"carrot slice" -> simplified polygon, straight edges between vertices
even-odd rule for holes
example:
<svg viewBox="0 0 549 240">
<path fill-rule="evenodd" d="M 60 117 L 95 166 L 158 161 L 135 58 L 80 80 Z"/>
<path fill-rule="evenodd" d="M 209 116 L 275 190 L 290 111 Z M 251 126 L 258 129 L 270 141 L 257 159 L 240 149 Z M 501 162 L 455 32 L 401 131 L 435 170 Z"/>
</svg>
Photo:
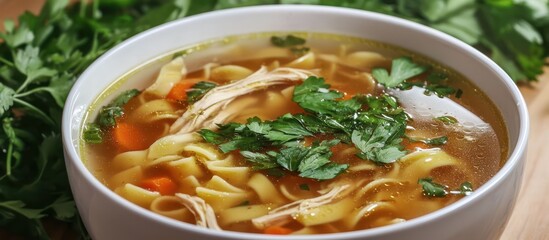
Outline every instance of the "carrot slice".
<svg viewBox="0 0 549 240">
<path fill-rule="evenodd" d="M 265 235 L 266 234 L 283 235 L 287 235 L 293 232 L 291 229 L 285 227 L 277 226 L 271 226 L 264 229 L 264 231 Z"/>
<path fill-rule="evenodd" d="M 200 79 L 186 79 L 182 81 L 181 81 L 174 85 L 166 97 L 166 99 L 177 101 L 182 101 L 186 99 L 187 97 L 187 91 L 193 87 Z"/>
<path fill-rule="evenodd" d="M 166 177 L 159 177 L 155 178 L 152 178 L 143 180 L 139 185 L 141 187 L 150 191 L 153 191 L 158 192 L 162 195 L 173 195 L 177 190 L 177 186 L 170 178 Z"/>
<path fill-rule="evenodd" d="M 144 149 L 148 147 L 144 134 L 137 126 L 128 123 L 122 122 L 117 122 L 116 126 L 113 128 L 114 134 L 113 134 L 115 142 L 124 150 L 140 150 Z"/>
</svg>

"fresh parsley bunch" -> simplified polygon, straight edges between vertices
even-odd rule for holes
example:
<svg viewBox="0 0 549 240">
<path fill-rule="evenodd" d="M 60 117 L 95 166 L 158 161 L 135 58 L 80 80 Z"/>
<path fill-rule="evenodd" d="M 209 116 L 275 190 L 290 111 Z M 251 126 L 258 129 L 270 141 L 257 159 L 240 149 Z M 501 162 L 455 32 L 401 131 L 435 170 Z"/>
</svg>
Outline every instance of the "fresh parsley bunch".
<svg viewBox="0 0 549 240">
<path fill-rule="evenodd" d="M 38 15 L 27 12 L 19 16 L 17 25 L 13 20 L 2 21 L 5 31 L 0 33 L 0 145 L 2 149 L 0 156 L 0 230 L 5 229 L 29 239 L 50 239 L 43 224 L 44 219 L 67 222 L 75 232 L 83 238 L 89 238 L 81 225 L 70 189 L 64 164 L 61 134 L 61 113 L 69 90 L 77 77 L 92 61 L 118 43 L 135 34 L 153 26 L 188 15 L 212 9 L 209 5 L 196 4 L 192 7 L 182 1 L 147 1 L 115 0 L 95 1 L 88 3 L 76 3 L 70 6 L 68 0 L 48 0 Z M 110 113 L 117 115 L 115 105 Z"/>
<path fill-rule="evenodd" d="M 255 0 L 223 1 L 219 0 L 215 8 L 225 8 L 263 4 L 309 4 L 335 6 L 365 10 L 387 14 L 417 22 L 447 33 L 484 52 L 510 75 L 517 82 L 535 81 L 542 72 L 546 57 L 549 56 L 549 2 L 545 0 L 518 1 L 514 0 Z"/>
</svg>

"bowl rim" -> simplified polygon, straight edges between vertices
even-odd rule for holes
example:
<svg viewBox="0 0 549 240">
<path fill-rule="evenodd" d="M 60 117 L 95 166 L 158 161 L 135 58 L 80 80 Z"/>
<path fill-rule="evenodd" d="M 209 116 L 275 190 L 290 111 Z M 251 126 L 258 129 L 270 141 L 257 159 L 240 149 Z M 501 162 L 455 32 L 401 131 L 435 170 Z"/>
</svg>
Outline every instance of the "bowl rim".
<svg viewBox="0 0 549 240">
<path fill-rule="evenodd" d="M 477 59 L 493 72 L 503 83 L 510 93 L 517 106 L 519 117 L 519 132 L 515 146 L 508 146 L 513 150 L 505 163 L 494 176 L 468 196 L 440 209 L 402 223 L 369 229 L 337 233 L 282 237 L 286 239 L 344 239 L 358 237 L 375 237 L 390 233 L 404 231 L 436 220 L 453 213 L 478 201 L 506 178 L 521 161 L 526 149 L 529 132 L 529 117 L 524 99 L 518 88 L 511 78 L 495 63 L 489 58 L 478 50 L 450 35 L 418 23 L 396 17 L 370 11 L 328 6 L 302 5 L 284 4 L 286 5 L 272 5 L 254 6 L 220 10 L 195 15 L 163 24 L 142 32 L 120 43 L 109 50 L 97 59 L 78 77 L 67 98 L 62 117 L 62 136 L 64 150 L 69 157 L 65 159 L 66 163 L 72 162 L 74 167 L 80 175 L 98 191 L 113 201 L 120 207 L 126 208 L 142 217 L 148 218 L 171 227 L 199 233 L 205 236 L 220 237 L 228 237 L 246 239 L 280 239 L 280 236 L 228 231 L 214 231 L 165 217 L 138 206 L 121 197 L 101 183 L 88 169 L 83 162 L 77 149 L 74 145 L 73 141 L 80 139 L 80 135 L 73 136 L 71 130 L 75 122 L 71 120 L 76 109 L 75 102 L 79 95 L 79 90 L 84 82 L 97 66 L 114 54 L 120 49 L 139 41 L 146 36 L 153 35 L 165 29 L 175 28 L 179 25 L 202 19 L 213 18 L 220 18 L 231 15 L 244 15 L 260 11 L 291 11 L 300 12 L 304 11 L 329 12 L 336 14 L 358 16 L 376 19 L 379 21 L 390 22 L 421 33 L 429 35 L 462 50 L 472 57 Z"/>
</svg>

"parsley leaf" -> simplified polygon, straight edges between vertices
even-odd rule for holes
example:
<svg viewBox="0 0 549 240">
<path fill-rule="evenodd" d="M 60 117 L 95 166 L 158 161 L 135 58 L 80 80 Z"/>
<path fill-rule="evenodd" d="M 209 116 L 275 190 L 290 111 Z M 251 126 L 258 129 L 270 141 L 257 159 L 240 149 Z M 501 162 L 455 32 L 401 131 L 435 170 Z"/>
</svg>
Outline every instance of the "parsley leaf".
<svg viewBox="0 0 549 240">
<path fill-rule="evenodd" d="M 321 180 L 325 180 L 334 178 L 343 172 L 349 167 L 348 164 L 339 164 L 332 162 L 331 162 L 317 168 L 307 171 L 300 173 L 299 176 L 309 178 Z"/>
<path fill-rule="evenodd" d="M 457 89 L 446 84 L 449 80 L 447 75 L 443 73 L 437 72 L 432 72 L 427 76 L 425 84 L 422 86 L 426 89 L 425 90 L 424 94 L 429 95 L 433 93 L 439 97 L 443 97 L 448 96 L 454 94 L 459 98 L 459 96 L 457 96 L 458 89 Z"/>
<path fill-rule="evenodd" d="M 421 186 L 422 184 L 423 194 L 429 197 L 443 197 L 447 195 L 448 193 L 446 190 L 447 187 L 443 185 L 433 182 L 433 178 L 422 178 L 418 180 L 418 182 Z"/>
<path fill-rule="evenodd" d="M 274 36 L 271 37 L 271 43 L 276 46 L 279 47 L 292 47 L 305 44 L 306 40 L 302 38 L 292 35 L 287 35 L 286 37 L 282 37 Z"/>
<path fill-rule="evenodd" d="M 112 106 L 122 107 L 123 106 L 130 101 L 133 97 L 137 96 L 140 92 L 139 90 L 135 89 L 131 89 L 123 92 L 112 101 L 109 105 Z"/>
<path fill-rule="evenodd" d="M 311 48 L 303 46 L 300 46 L 305 44 L 306 40 L 302 38 L 294 36 L 295 35 L 288 35 L 285 37 L 272 36 L 270 40 L 273 45 L 278 47 L 287 48 L 295 55 L 301 56 L 309 52 Z"/>
<path fill-rule="evenodd" d="M 62 196 L 54 201 L 49 207 L 52 209 L 56 218 L 62 220 L 66 221 L 71 219 L 72 217 L 76 215 L 77 211 L 76 205 L 74 201 L 73 202 L 69 196 Z"/>
<path fill-rule="evenodd" d="M 302 160 L 299 166 L 298 171 L 302 173 L 309 172 L 314 170 L 320 167 L 325 165 L 330 162 L 329 158 L 331 157 L 332 153 L 329 148 L 339 143 L 339 140 L 332 140 L 328 141 L 324 141 L 319 144 L 314 144 L 309 148 L 306 156 Z M 301 146 L 297 148 L 298 150 Z"/>
<path fill-rule="evenodd" d="M 284 146 L 278 152 L 274 151 L 270 151 L 266 154 L 245 152 L 240 153 L 249 161 L 254 162 L 254 168 L 259 169 L 270 167 L 275 167 L 275 165 L 270 165 L 274 162 L 281 167 L 292 172 L 298 172 L 300 177 L 310 178 L 320 180 L 332 179 L 344 171 L 348 168 L 348 164 L 338 164 L 330 161 L 329 158 L 333 155 L 329 148 L 338 143 L 338 140 L 332 140 L 328 141 L 323 141 L 319 143 L 315 143 L 309 147 L 296 143 L 291 143 Z"/>
<path fill-rule="evenodd" d="M 240 154 L 248 161 L 252 163 L 253 163 L 253 169 L 259 170 L 264 169 L 269 169 L 273 168 L 278 167 L 278 165 L 274 160 L 273 162 L 272 157 L 266 154 L 248 151 L 240 151 Z"/>
<path fill-rule="evenodd" d="M 363 159 L 367 159 L 379 163 L 391 163 L 396 161 L 405 155 L 407 151 L 403 151 L 400 143 L 402 140 L 400 137 L 404 132 L 406 126 L 399 123 L 394 124 L 381 124 L 374 128 L 368 128 L 362 131 L 358 130 L 353 131 L 351 139 L 353 143 L 360 151 L 357 156 Z"/>
<path fill-rule="evenodd" d="M 306 128 L 298 119 L 297 116 L 294 116 L 290 114 L 286 114 L 279 118 L 275 121 L 272 122 L 272 129 L 288 134 L 303 136 L 311 136 L 313 135 L 311 131 Z"/>
<path fill-rule="evenodd" d="M 471 183 L 469 182 L 465 182 L 461 184 L 459 188 L 459 192 L 464 195 L 470 195 L 473 191 L 473 187 Z"/>
<path fill-rule="evenodd" d="M 114 99 L 107 105 L 102 107 L 96 119 L 93 123 L 88 123 L 85 128 L 82 135 L 83 140 L 89 143 L 96 144 L 101 143 L 103 139 L 104 128 L 108 128 L 112 127 L 116 125 L 116 119 L 123 115 L 123 106 L 127 103 L 134 97 L 140 93 L 140 91 L 136 89 L 131 89 L 121 93 L 121 94 Z"/>
<path fill-rule="evenodd" d="M 362 105 L 355 99 L 336 101 L 336 99 L 342 98 L 343 94 L 337 91 L 329 89 L 329 85 L 325 83 L 324 79 L 312 76 L 305 80 L 302 84 L 295 87 L 293 101 L 299 104 L 300 107 L 316 114 L 322 114 L 330 116 L 334 116 L 347 115 L 356 112 Z"/>
<path fill-rule="evenodd" d="M 124 91 L 107 105 L 102 108 L 99 113 L 96 122 L 102 127 L 112 127 L 116 124 L 115 120 L 123 115 L 123 106 L 131 99 L 140 93 L 140 91 L 136 89 L 129 89 L 131 90 Z"/>
<path fill-rule="evenodd" d="M 210 143 L 218 145 L 221 144 L 227 140 L 227 138 L 221 134 L 213 131 L 209 129 L 200 129 L 198 133 L 200 134 L 205 141 Z"/>
<path fill-rule="evenodd" d="M 102 127 L 111 127 L 115 126 L 116 122 L 115 119 L 121 117 L 123 114 L 123 110 L 121 106 L 104 106 L 100 111 L 97 120 L 98 124 Z"/>
<path fill-rule="evenodd" d="M 207 129 L 203 129 L 199 131 L 203 139 L 208 142 L 214 144 L 219 145 L 221 151 L 225 153 L 239 149 L 253 151 L 262 149 L 264 146 L 273 145 L 279 146 L 290 141 L 303 139 L 304 137 L 314 135 L 296 118 L 290 114 L 286 114 L 273 121 L 262 121 L 257 117 L 248 119 L 247 124 L 231 123 L 225 125 L 221 125 L 218 132 L 215 132 Z"/>
<path fill-rule="evenodd" d="M 18 28 L 15 28 L 15 23 L 11 20 L 4 20 L 5 31 L 9 34 L 0 33 L 0 37 L 4 39 L 7 45 L 13 48 L 21 46 L 21 45 L 31 43 L 35 38 L 34 34 L 31 30 L 26 22 L 22 22 Z"/>
<path fill-rule="evenodd" d="M 440 136 L 442 137 L 432 138 L 421 140 L 425 143 L 431 145 L 436 145 L 434 146 L 442 145 L 446 144 L 448 141 L 448 137 L 444 136 Z"/>
<path fill-rule="evenodd" d="M 2 116 L 6 111 L 10 109 L 10 108 L 13 104 L 15 91 L 1 83 L 0 84 L 0 116 Z"/>
<path fill-rule="evenodd" d="M 308 47 L 294 47 L 290 48 L 290 50 L 294 55 L 298 55 L 299 56 L 304 55 L 310 51 L 310 48 Z"/>
<path fill-rule="evenodd" d="M 83 138 L 87 143 L 91 143 L 96 144 L 102 143 L 103 139 L 102 135 L 103 135 L 101 128 L 100 129 L 99 125 L 92 123 L 88 124 L 87 124 L 83 133 Z"/>
<path fill-rule="evenodd" d="M 422 178 L 418 180 L 418 185 L 419 183 L 422 187 L 424 195 L 430 197 L 444 197 L 449 194 L 460 195 L 465 195 L 465 196 L 469 195 L 473 192 L 473 188 L 471 182 L 463 182 L 460 186 L 458 190 L 447 191 L 448 187 L 444 185 L 434 182 L 432 178 L 426 177 L 428 178 Z"/>
<path fill-rule="evenodd" d="M 26 204 L 21 201 L 16 201 L 10 201 L 0 202 L 0 210 L 5 209 L 23 216 L 30 219 L 38 219 L 44 216 L 42 213 L 43 209 L 35 209 L 25 208 Z M 3 213 L 6 214 L 11 214 L 9 213 Z"/>
<path fill-rule="evenodd" d="M 449 125 L 458 123 L 458 121 L 455 117 L 449 116 L 439 116 L 441 117 L 437 117 L 433 119 L 436 120 L 443 122 L 444 124 Z"/>
<path fill-rule="evenodd" d="M 419 65 L 415 63 L 408 57 L 400 57 L 392 60 L 391 72 L 390 75 L 386 69 L 382 68 L 375 68 L 372 70 L 372 74 L 377 81 L 385 86 L 390 88 L 395 87 L 412 77 L 419 75 L 426 71 L 427 67 Z"/>
<path fill-rule="evenodd" d="M 432 84 L 434 85 L 429 85 L 425 86 L 425 95 L 429 95 L 433 93 L 437 96 L 442 98 L 443 97 L 455 94 L 457 91 L 455 88 L 448 86 L 436 84 Z"/>
<path fill-rule="evenodd" d="M 293 147 L 289 147 L 283 148 L 278 152 L 271 152 L 272 155 L 274 155 L 276 161 L 279 165 L 287 170 L 294 172 L 299 170 L 300 165 L 302 160 L 306 158 L 309 151 L 306 147 L 295 146 Z"/>
<path fill-rule="evenodd" d="M 528 0 L 514 3 L 510 1 L 506 4 L 501 4 L 497 1 L 484 1 L 478 7 L 478 18 L 484 28 L 485 34 L 482 35 L 481 42 L 494 53 L 494 60 L 502 67 L 516 80 L 530 80 L 535 79 L 537 75 L 541 74 L 545 62 L 543 58 L 547 56 L 547 46 L 544 47 L 544 42 L 548 39 L 543 39 L 542 35 L 543 31 L 541 26 L 549 26 L 548 22 L 540 21 L 539 17 L 534 16 L 535 8 L 527 4 Z M 544 10 L 547 11 L 547 5 Z"/>
<path fill-rule="evenodd" d="M 360 102 L 368 106 L 367 110 L 362 112 L 358 112 L 357 120 L 359 120 L 361 124 L 372 125 L 387 124 L 387 122 L 397 122 L 405 124 L 408 119 L 408 117 L 402 108 L 398 104 L 397 100 L 394 96 L 383 94 L 384 95 L 374 96 L 371 95 L 367 96 L 359 96 L 355 98 Z"/>
<path fill-rule="evenodd" d="M 201 98 L 209 91 L 218 85 L 216 84 L 211 82 L 201 81 L 192 86 L 187 92 L 187 100 L 189 103 L 193 103 L 197 101 Z"/>
<path fill-rule="evenodd" d="M 457 89 L 453 87 L 448 84 L 449 80 L 448 76 L 446 74 L 439 72 L 431 72 L 426 78 L 426 80 L 421 82 L 419 81 L 403 82 L 396 87 L 402 90 L 406 90 L 410 89 L 415 86 L 420 87 L 424 89 L 424 94 L 427 95 L 435 94 L 437 96 L 441 98 L 454 94 L 456 98 L 460 98 L 462 93 L 462 89 Z"/>
<path fill-rule="evenodd" d="M 266 143 L 262 140 L 260 138 L 259 140 L 257 136 L 248 136 L 238 135 L 229 141 L 225 143 L 219 145 L 220 150 L 225 153 L 227 153 L 236 150 L 245 150 L 254 151 L 261 150 Z"/>
<path fill-rule="evenodd" d="M 442 137 L 428 138 L 414 138 L 408 137 L 409 140 L 413 142 L 422 142 L 429 145 L 433 145 L 437 146 L 446 144 L 448 141 L 448 137 L 444 136 L 440 136 Z"/>
</svg>

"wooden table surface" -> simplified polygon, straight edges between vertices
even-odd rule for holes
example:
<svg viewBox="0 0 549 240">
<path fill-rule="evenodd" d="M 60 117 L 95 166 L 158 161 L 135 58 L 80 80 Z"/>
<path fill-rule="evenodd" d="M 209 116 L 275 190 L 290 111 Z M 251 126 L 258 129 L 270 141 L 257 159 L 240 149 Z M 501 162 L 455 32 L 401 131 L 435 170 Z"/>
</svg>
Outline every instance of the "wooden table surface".
<svg viewBox="0 0 549 240">
<path fill-rule="evenodd" d="M 535 239 L 549 239 L 549 147 L 544 145 L 549 143 L 549 68 L 545 67 L 544 74 L 538 78 L 538 82 L 531 85 L 520 85 L 519 87 L 526 101 L 528 107 L 531 124 L 529 142 L 527 153 L 528 155 L 523 180 L 522 187 L 515 208 L 503 234 L 500 240 Z"/>
<path fill-rule="evenodd" d="M 549 239 L 549 146 L 545 146 L 549 141 L 549 68 L 545 68 L 544 74 L 539 77 L 538 82 L 528 85 L 524 84 L 519 87 L 528 105 L 531 124 L 527 161 L 525 169 L 522 187 L 514 210 L 506 228 L 500 240 L 535 239 Z M 29 10 L 35 12 L 39 11 L 42 0 L 0 0 L 0 30 L 4 27 L 1 20 L 8 18 L 15 19 L 23 10 Z"/>
</svg>

